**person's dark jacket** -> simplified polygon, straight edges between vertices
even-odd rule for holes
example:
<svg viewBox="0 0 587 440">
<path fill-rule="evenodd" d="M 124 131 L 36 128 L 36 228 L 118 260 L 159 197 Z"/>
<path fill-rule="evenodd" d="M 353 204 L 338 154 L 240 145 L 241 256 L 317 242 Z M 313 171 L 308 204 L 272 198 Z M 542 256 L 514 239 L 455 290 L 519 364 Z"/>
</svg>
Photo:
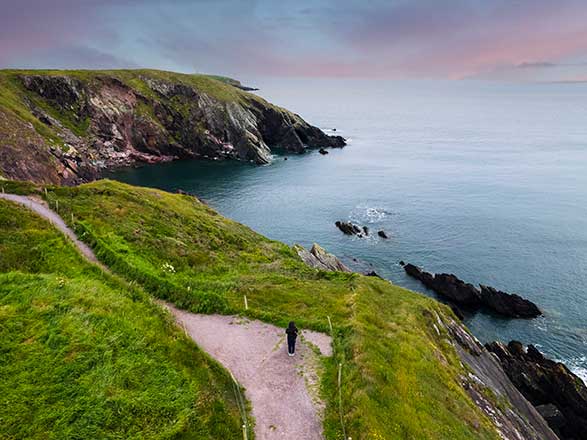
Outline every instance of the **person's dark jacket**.
<svg viewBox="0 0 587 440">
<path fill-rule="evenodd" d="M 298 330 L 295 324 L 291 323 L 290 324 L 286 330 L 288 341 L 292 341 L 292 342 L 296 340 L 298 334 Z"/>
</svg>

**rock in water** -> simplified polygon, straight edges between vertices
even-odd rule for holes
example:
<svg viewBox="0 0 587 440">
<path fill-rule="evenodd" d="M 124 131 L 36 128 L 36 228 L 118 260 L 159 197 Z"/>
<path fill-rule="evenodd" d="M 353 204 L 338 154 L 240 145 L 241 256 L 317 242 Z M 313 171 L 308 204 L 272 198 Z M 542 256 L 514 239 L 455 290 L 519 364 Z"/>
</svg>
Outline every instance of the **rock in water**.
<svg viewBox="0 0 587 440">
<path fill-rule="evenodd" d="M 378 236 L 384 239 L 388 239 L 389 238 L 385 231 L 381 230 L 378 231 Z"/>
<path fill-rule="evenodd" d="M 541 311 L 534 303 L 515 294 L 509 294 L 484 285 L 480 285 L 481 291 L 481 298 L 484 305 L 500 314 L 517 318 L 533 318 L 542 315 Z"/>
<path fill-rule="evenodd" d="M 329 154 L 329 152 L 323 148 L 321 148 L 320 147 L 319 152 L 321 155 L 325 155 Z"/>
<path fill-rule="evenodd" d="M 407 274 L 421 281 L 425 286 L 434 291 L 443 297 L 461 306 L 464 306 L 474 310 L 484 307 L 504 316 L 515 318 L 531 318 L 539 316 L 543 313 L 540 310 L 534 303 L 515 294 L 511 294 L 497 290 L 491 287 L 480 285 L 481 291 L 471 284 L 465 282 L 452 274 L 432 274 L 424 271 L 418 267 L 412 264 L 405 264 L 403 267 Z"/>
<path fill-rule="evenodd" d="M 352 271 L 346 266 L 334 255 L 329 253 L 319 245 L 315 243 L 309 251 L 300 245 L 294 245 L 294 249 L 305 263 L 309 266 L 320 270 L 344 272 L 352 273 Z"/>
<path fill-rule="evenodd" d="M 580 378 L 571 372 L 564 364 L 546 358 L 531 344 L 526 351 L 519 341 L 512 341 L 506 346 L 498 341 L 486 345 L 487 349 L 498 357 L 507 375 L 517 388 L 538 410 L 561 439 L 587 439 L 587 387 Z"/>
<path fill-rule="evenodd" d="M 336 227 L 342 231 L 345 235 L 356 235 L 360 234 L 362 230 L 356 225 L 351 222 L 337 221 L 335 223 Z"/>
<path fill-rule="evenodd" d="M 481 305 L 481 299 L 479 291 L 472 285 L 461 280 L 453 274 L 447 274 L 443 273 L 434 275 L 432 285 L 433 290 L 445 297 L 461 305 L 473 308 L 479 308 Z"/>
</svg>

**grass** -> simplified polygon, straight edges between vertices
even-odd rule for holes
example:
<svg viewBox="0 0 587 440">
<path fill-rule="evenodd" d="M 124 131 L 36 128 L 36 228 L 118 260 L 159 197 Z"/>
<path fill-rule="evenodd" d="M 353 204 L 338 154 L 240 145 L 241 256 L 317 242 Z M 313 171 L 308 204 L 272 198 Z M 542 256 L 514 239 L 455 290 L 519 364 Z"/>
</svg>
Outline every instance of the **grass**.
<svg viewBox="0 0 587 440">
<path fill-rule="evenodd" d="M 467 375 L 445 333 L 437 334 L 433 327 L 434 314 L 444 317 L 452 316 L 451 310 L 433 300 L 378 279 L 358 275 L 318 271 L 306 267 L 288 246 L 265 238 L 246 227 L 223 217 L 193 197 L 126 185 L 110 181 L 100 181 L 72 188 L 50 187 L 46 198 L 53 206 L 58 199 L 62 216 L 69 221 L 73 212 L 78 235 L 92 246 L 100 259 L 119 275 L 142 286 L 150 293 L 191 311 L 206 312 L 239 313 L 281 325 L 293 319 L 302 327 L 328 332 L 327 316 L 331 317 L 334 327 L 335 358 L 325 361 L 321 392 L 326 401 L 325 434 L 328 439 L 341 439 L 343 430 L 354 439 L 497 439 L 498 435 L 490 422 L 472 402 L 460 385 L 460 376 Z M 342 388 L 340 406 L 337 384 L 338 363 L 342 364 Z M 19 191 L 45 192 L 21 185 Z M 249 310 L 244 310 L 243 295 L 248 298 Z"/>
<path fill-rule="evenodd" d="M 19 82 L 18 76 L 25 75 L 69 76 L 88 84 L 102 77 L 114 77 L 125 83 L 145 96 L 153 98 L 157 98 L 156 94 L 152 91 L 143 78 L 147 78 L 188 85 L 212 97 L 224 102 L 245 102 L 250 99 L 263 100 L 255 95 L 248 93 L 233 86 L 227 78 L 212 75 L 196 74 L 187 74 L 150 69 L 126 69 L 104 70 L 7 70 L 0 70 L 0 77 L 5 81 Z"/>
<path fill-rule="evenodd" d="M 196 347 L 172 322 L 170 318 L 141 289 L 86 263 L 70 243 L 44 220 L 16 205 L 0 199 L 0 439 L 70 439 L 93 438 L 116 439 L 241 439 L 240 418 L 230 378 L 224 370 Z M 6 183 L 18 193 L 34 189 L 31 185 Z"/>
</svg>

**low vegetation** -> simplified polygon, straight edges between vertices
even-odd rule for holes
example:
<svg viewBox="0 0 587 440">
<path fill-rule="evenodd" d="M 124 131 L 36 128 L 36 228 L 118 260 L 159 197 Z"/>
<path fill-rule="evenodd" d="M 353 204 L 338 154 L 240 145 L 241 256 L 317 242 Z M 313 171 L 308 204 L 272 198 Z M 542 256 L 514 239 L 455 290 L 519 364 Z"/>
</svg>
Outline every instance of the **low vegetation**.
<svg viewBox="0 0 587 440">
<path fill-rule="evenodd" d="M 73 439 L 88 438 L 121 439 L 241 439 L 240 418 L 231 380 L 223 369 L 197 348 L 141 288 L 103 272 L 81 259 L 75 248 L 44 220 L 25 209 L 0 199 L 0 397 L 0 439 Z M 10 187 L 13 192 L 27 192 L 30 186 L 23 184 Z"/>
<path fill-rule="evenodd" d="M 326 400 L 325 433 L 328 439 L 342 439 L 344 433 L 354 439 L 498 439 L 492 424 L 476 407 L 459 384 L 459 377 L 466 374 L 445 334 L 436 332 L 432 322 L 434 313 L 444 316 L 453 313 L 435 301 L 378 279 L 352 274 L 323 272 L 306 267 L 289 247 L 282 243 L 271 241 L 242 225 L 224 218 L 193 197 L 126 185 L 110 181 L 99 181 L 77 187 L 51 187 L 46 191 L 22 184 L 13 190 L 23 192 L 35 192 L 53 206 L 58 202 L 60 212 L 82 239 L 92 246 L 100 259 L 116 273 L 141 286 L 151 294 L 196 312 L 240 313 L 281 325 L 293 318 L 302 327 L 329 332 L 328 316 L 332 320 L 335 345 L 335 358 L 326 361 L 321 392 Z M 337 380 L 339 363 L 342 375 L 340 395 Z M 244 295 L 248 299 L 249 309 L 244 311 Z"/>
</svg>

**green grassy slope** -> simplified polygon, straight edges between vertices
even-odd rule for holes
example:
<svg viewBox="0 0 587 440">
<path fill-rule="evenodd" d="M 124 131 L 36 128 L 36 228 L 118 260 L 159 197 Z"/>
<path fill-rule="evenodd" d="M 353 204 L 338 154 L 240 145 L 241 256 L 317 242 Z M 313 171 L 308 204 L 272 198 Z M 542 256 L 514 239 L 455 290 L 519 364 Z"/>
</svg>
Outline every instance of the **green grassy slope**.
<svg viewBox="0 0 587 440">
<path fill-rule="evenodd" d="M 293 318 L 300 326 L 328 332 L 327 315 L 331 318 L 334 328 L 336 357 L 326 362 L 322 391 L 327 403 L 325 426 L 327 439 L 341 439 L 343 427 L 353 439 L 492 439 L 499 438 L 490 422 L 476 407 L 459 384 L 459 377 L 466 374 L 445 334 L 438 335 L 433 327 L 434 315 L 449 316 L 453 312 L 433 300 L 390 284 L 382 280 L 351 274 L 321 272 L 306 267 L 288 246 L 265 238 L 244 226 L 224 218 L 194 198 L 107 181 L 101 181 L 72 188 L 49 188 L 47 199 L 52 205 L 57 199 L 63 217 L 69 221 L 74 214 L 73 226 L 81 237 L 93 246 L 100 259 L 117 273 L 144 286 L 150 293 L 173 302 L 186 309 L 203 312 L 242 313 L 282 325 Z M 336 383 L 338 363 L 342 364 L 342 389 L 340 402 Z M 249 311 L 243 311 L 243 295 L 248 297 Z M 21 185 L 20 191 L 32 191 Z"/>
<path fill-rule="evenodd" d="M 0 199 L 0 439 L 79 439 L 83 438 L 142 439 L 242 439 L 239 413 L 234 399 L 232 383 L 226 373 L 194 345 L 151 300 L 141 289 L 102 272 L 81 259 L 75 248 L 44 220 L 16 205 Z M 21 185 L 25 193 L 28 185 Z"/>
</svg>

